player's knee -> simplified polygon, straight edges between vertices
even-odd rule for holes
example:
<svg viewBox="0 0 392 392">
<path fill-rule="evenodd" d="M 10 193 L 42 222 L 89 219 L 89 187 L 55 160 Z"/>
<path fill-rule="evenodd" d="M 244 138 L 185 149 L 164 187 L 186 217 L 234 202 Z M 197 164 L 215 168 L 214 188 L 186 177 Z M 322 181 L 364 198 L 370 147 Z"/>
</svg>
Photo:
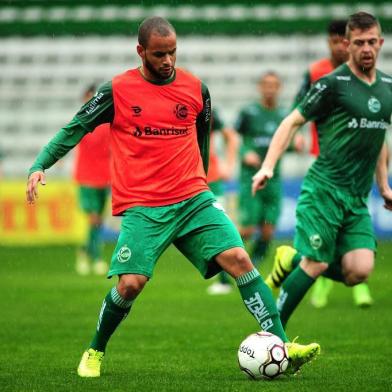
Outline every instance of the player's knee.
<svg viewBox="0 0 392 392">
<path fill-rule="evenodd" d="M 142 275 L 137 275 L 127 274 L 125 275 L 121 275 L 117 287 L 118 291 L 122 298 L 129 300 L 136 298 L 138 294 L 142 291 L 148 279 L 148 278 Z"/>
<path fill-rule="evenodd" d="M 238 248 L 235 253 L 234 255 L 235 259 L 235 263 L 237 268 L 240 272 L 241 273 L 245 273 L 253 269 L 253 265 L 248 254 L 244 249 L 240 248 Z"/>
<path fill-rule="evenodd" d="M 248 272 L 253 270 L 254 267 L 246 251 L 242 248 L 238 247 L 239 248 L 233 248 L 223 252 L 217 256 L 217 260 L 224 270 L 230 274 L 234 279 Z"/>
<path fill-rule="evenodd" d="M 345 276 L 345 282 L 347 286 L 353 286 L 366 281 L 370 275 L 373 269 L 373 263 L 369 263 L 367 264 L 363 264 L 359 266 L 358 266 L 353 270 L 348 272 Z"/>
<path fill-rule="evenodd" d="M 328 268 L 328 263 L 316 261 L 304 257 L 301 261 L 300 264 L 301 268 L 305 271 L 306 274 L 314 278 L 316 278 L 324 273 Z"/>
</svg>

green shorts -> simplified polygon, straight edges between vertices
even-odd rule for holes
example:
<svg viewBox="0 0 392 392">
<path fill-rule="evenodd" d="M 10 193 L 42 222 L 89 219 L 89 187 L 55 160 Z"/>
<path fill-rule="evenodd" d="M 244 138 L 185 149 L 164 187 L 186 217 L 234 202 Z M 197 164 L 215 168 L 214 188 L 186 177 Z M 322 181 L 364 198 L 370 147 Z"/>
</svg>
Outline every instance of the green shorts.
<svg viewBox="0 0 392 392">
<path fill-rule="evenodd" d="M 214 198 L 212 193 L 208 191 L 199 194 L 191 198 L 175 204 L 161 207 L 134 207 L 125 211 L 123 218 L 118 242 L 114 251 L 108 276 L 127 274 L 137 274 L 152 277 L 154 267 L 159 257 L 167 248 L 172 243 L 186 256 L 205 278 L 211 277 L 222 270 L 214 260 L 215 256 L 226 250 L 236 247 L 243 247 L 243 243 L 236 228 L 224 211 Z"/>
<path fill-rule="evenodd" d="M 255 196 L 253 196 L 251 190 L 252 182 L 252 178 L 243 176 L 241 179 L 239 201 L 239 221 L 241 225 L 245 227 L 250 226 L 254 226 L 267 223 L 275 226 L 277 223 L 281 213 L 282 197 L 282 188 L 280 179 L 274 179 L 270 180 L 265 188 L 257 192 Z"/>
<path fill-rule="evenodd" d="M 303 255 L 313 260 L 331 263 L 339 259 L 345 254 L 351 250 L 364 248 L 376 251 L 376 241 L 370 216 L 367 205 L 367 198 L 362 196 L 356 196 L 320 183 L 311 177 L 307 177 L 303 183 L 296 211 L 296 230 L 294 242 L 295 248 Z"/>
<path fill-rule="evenodd" d="M 84 186 L 80 186 L 79 190 L 79 194 L 80 204 L 83 211 L 87 213 L 94 213 L 101 214 L 104 210 L 106 203 L 110 190 L 110 188 L 97 188 Z"/>
</svg>

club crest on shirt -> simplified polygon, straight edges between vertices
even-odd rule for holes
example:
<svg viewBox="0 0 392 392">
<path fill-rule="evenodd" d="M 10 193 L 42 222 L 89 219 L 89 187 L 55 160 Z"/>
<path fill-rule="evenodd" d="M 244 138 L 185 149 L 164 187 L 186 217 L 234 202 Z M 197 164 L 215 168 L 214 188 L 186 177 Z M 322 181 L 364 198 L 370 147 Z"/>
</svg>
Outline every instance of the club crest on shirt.
<svg viewBox="0 0 392 392">
<path fill-rule="evenodd" d="M 186 105 L 182 104 L 177 104 L 174 110 L 174 112 L 177 118 L 181 120 L 183 120 L 187 118 L 188 114 L 188 109 Z"/>
<path fill-rule="evenodd" d="M 373 97 L 371 97 L 368 102 L 368 106 L 369 110 L 373 113 L 377 113 L 379 112 L 381 108 L 381 104 L 377 98 Z"/>
<path fill-rule="evenodd" d="M 314 234 L 309 237 L 311 247 L 315 250 L 319 249 L 322 245 L 322 240 L 319 234 Z"/>
</svg>

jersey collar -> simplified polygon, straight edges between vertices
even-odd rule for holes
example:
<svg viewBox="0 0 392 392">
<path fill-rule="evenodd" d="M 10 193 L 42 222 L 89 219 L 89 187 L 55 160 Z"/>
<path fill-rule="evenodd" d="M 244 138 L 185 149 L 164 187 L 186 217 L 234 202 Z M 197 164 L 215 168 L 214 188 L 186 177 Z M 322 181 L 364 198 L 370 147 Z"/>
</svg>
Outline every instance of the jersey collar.
<svg viewBox="0 0 392 392">
<path fill-rule="evenodd" d="M 140 66 L 138 69 L 139 73 L 144 80 L 152 84 L 157 85 L 165 85 L 169 84 L 175 80 L 176 76 L 176 69 L 174 69 L 173 75 L 169 78 L 165 80 L 159 81 L 161 80 L 156 80 L 154 81 L 147 79 L 141 71 L 141 70 Z"/>
</svg>

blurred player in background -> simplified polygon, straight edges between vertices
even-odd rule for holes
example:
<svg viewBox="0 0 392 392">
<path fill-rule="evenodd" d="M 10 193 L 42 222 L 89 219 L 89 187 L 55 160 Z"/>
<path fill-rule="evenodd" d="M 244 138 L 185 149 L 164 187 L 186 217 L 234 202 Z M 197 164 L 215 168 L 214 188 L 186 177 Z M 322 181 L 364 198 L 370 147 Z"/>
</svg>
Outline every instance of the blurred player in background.
<svg viewBox="0 0 392 392">
<path fill-rule="evenodd" d="M 206 180 L 209 158 L 209 145 L 211 110 L 211 101 L 207 87 L 193 75 L 175 66 L 177 45 L 175 29 L 167 20 L 159 17 L 149 17 L 139 26 L 137 52 L 142 62 L 141 67 L 127 71 L 101 86 L 96 95 L 84 105 L 71 122 L 57 134 L 40 153 L 30 170 L 26 193 L 28 202 L 33 203 L 37 196 L 38 183 L 45 184 L 44 170 L 51 166 L 100 124 L 111 123 L 112 183 L 112 200 L 113 214 L 123 216 L 120 234 L 107 277 L 118 275 L 118 282 L 108 293 L 103 302 L 94 336 L 78 367 L 80 377 L 99 377 L 106 346 L 112 334 L 129 313 L 135 300 L 152 276 L 156 262 L 168 246 L 173 243 L 194 265 L 206 279 L 223 269 L 235 279 L 245 306 L 257 321 L 260 328 L 278 335 L 286 344 L 289 357 L 289 373 L 296 373 L 303 364 L 312 360 L 321 350 L 317 343 L 304 346 L 289 341 L 284 331 L 271 293 L 245 251 L 239 233 L 224 211 L 218 207 Z"/>
<path fill-rule="evenodd" d="M 332 20 L 328 26 L 328 45 L 330 53 L 330 57 L 321 59 L 311 64 L 305 75 L 300 89 L 295 99 L 295 107 L 299 104 L 314 83 L 322 77 L 328 74 L 348 60 L 348 53 L 344 44 L 345 32 L 347 20 Z M 316 282 L 312 290 L 311 299 L 311 304 L 317 308 L 321 308 L 327 305 L 328 301 L 328 297 L 333 285 L 333 281 L 321 276 Z M 353 287 L 353 298 L 356 305 L 363 307 L 370 306 L 373 302 L 368 285 L 365 281 Z M 319 147 L 317 129 L 316 123 L 310 122 L 311 136 L 311 140 L 310 153 L 316 157 L 319 155 Z M 278 257 L 284 257 L 284 253 L 293 253 L 293 250 L 284 246 L 277 249 Z"/>
<path fill-rule="evenodd" d="M 88 234 L 85 245 L 78 251 L 76 263 L 76 271 L 81 275 L 88 275 L 92 269 L 95 274 L 102 275 L 106 275 L 108 268 L 107 264 L 102 258 L 102 245 L 101 232 L 103 220 L 103 215 L 107 199 L 110 192 L 110 124 L 102 124 L 95 129 L 93 133 L 86 135 L 77 146 L 74 167 L 74 179 L 79 186 L 80 206 L 87 216 L 89 225 Z M 88 102 L 94 96 L 96 89 L 96 85 L 91 85 L 86 90 L 83 97 L 83 102 Z"/>
<path fill-rule="evenodd" d="M 257 268 L 264 257 L 275 232 L 275 228 L 281 213 L 282 195 L 282 185 L 280 175 L 280 163 L 277 164 L 274 177 L 263 190 L 259 192 L 253 197 L 251 190 L 252 178 L 256 173 L 264 159 L 273 136 L 278 126 L 288 112 L 279 106 L 278 102 L 281 85 L 281 80 L 275 72 L 269 71 L 261 76 L 258 85 L 260 100 L 250 104 L 241 110 L 235 128 L 242 137 L 242 142 L 240 154 L 240 174 L 239 183 L 240 187 L 239 204 L 239 217 L 240 233 L 243 239 L 252 241 L 250 252 L 250 257 Z"/>
<path fill-rule="evenodd" d="M 214 108 L 212 112 L 210 147 L 210 157 L 207 178 L 207 182 L 211 190 L 214 194 L 218 202 L 226 209 L 224 191 L 224 181 L 228 181 L 234 176 L 238 147 L 239 141 L 238 136 L 234 129 L 225 126 L 218 110 Z M 227 294 L 233 290 L 229 276 L 226 272 L 223 271 L 218 274 L 218 281 L 213 283 L 207 288 L 207 292 L 212 295 Z M 218 156 L 216 142 L 216 137 L 219 133 L 222 135 L 224 144 L 224 155 L 223 159 Z"/>
<path fill-rule="evenodd" d="M 367 200 L 372 184 L 375 170 L 380 193 L 384 199 L 386 208 L 392 211 L 392 190 L 388 183 L 388 153 L 385 141 L 386 130 L 391 122 L 392 106 L 392 77 L 376 69 L 376 61 L 383 42 L 380 24 L 371 14 L 359 12 L 350 16 L 346 29 L 345 45 L 349 54 L 349 61 L 316 82 L 297 107 L 283 120 L 274 136 L 262 167 L 253 178 L 252 192 L 264 187 L 273 176 L 275 166 L 298 128 L 308 121 L 316 121 L 319 139 L 320 153 L 308 172 L 303 183 L 296 211 L 296 230 L 294 244 L 301 256 L 294 254 L 276 259 L 271 273 L 267 280 L 271 288 L 281 287 L 277 304 L 284 327 L 290 316 L 317 278 L 322 274 L 351 286 L 365 282 L 373 269 L 376 244 L 371 218 L 367 206 Z"/>
</svg>

